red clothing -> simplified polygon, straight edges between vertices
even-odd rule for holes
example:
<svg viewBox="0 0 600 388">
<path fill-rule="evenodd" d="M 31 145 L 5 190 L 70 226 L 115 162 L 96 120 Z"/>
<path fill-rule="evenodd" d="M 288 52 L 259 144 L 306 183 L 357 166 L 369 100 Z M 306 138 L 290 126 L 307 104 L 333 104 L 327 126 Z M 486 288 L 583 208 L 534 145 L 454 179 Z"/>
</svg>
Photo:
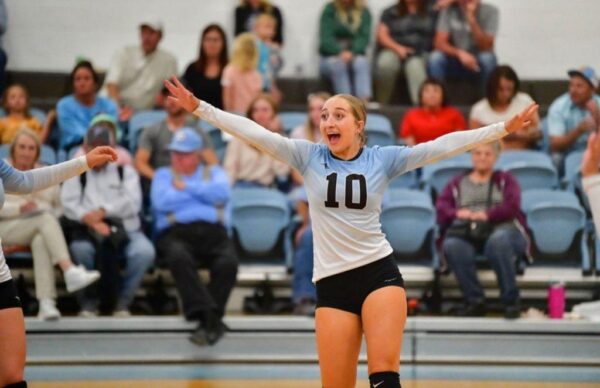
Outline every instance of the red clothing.
<svg viewBox="0 0 600 388">
<path fill-rule="evenodd" d="M 451 107 L 444 107 L 436 112 L 429 112 L 422 108 L 414 108 L 409 110 L 404 117 L 400 130 L 400 137 L 404 138 L 413 136 L 416 144 L 433 140 L 441 136 L 459 130 L 467 128 L 465 120 L 461 112 L 455 108 Z"/>
</svg>

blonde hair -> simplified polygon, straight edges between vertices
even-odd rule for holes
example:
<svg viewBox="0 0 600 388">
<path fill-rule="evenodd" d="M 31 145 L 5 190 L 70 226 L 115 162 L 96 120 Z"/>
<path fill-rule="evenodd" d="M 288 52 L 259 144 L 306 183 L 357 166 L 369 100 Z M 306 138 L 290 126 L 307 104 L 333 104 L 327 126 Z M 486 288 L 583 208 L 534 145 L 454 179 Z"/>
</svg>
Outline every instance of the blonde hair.
<svg viewBox="0 0 600 388">
<path fill-rule="evenodd" d="M 359 132 L 359 138 L 361 142 L 361 146 L 364 146 L 367 142 L 367 134 L 365 133 L 365 129 L 367 117 L 365 104 L 362 100 L 354 96 L 347 94 L 337 94 L 330 98 L 340 98 L 346 101 L 350 107 L 350 111 L 357 122 L 362 120 L 363 124 L 362 131 Z"/>
<path fill-rule="evenodd" d="M 324 102 L 331 98 L 331 94 L 327 92 L 315 92 L 317 93 L 312 93 L 307 96 L 307 110 L 310 110 L 310 105 L 313 100 L 320 99 Z M 307 120 L 305 125 L 308 130 L 307 135 L 309 141 L 315 142 L 315 132 L 320 129 L 313 124 L 311 120 L 310 115 L 308 115 Z"/>
<path fill-rule="evenodd" d="M 268 0 L 261 0 L 260 3 L 260 7 L 264 7 L 267 12 L 270 12 L 273 6 L 270 4 Z M 249 1 L 247 0 L 241 0 L 240 3 L 241 6 L 245 6 L 249 5 Z"/>
<path fill-rule="evenodd" d="M 255 36 L 251 33 L 241 33 L 235 40 L 232 54 L 229 62 L 243 71 L 252 70 L 256 68 L 258 59 L 258 52 L 255 40 Z"/>
<path fill-rule="evenodd" d="M 36 156 L 34 162 L 34 163 L 38 161 L 40 157 L 41 151 L 41 141 L 37 133 L 32 130 L 28 128 L 21 128 L 15 135 L 9 147 L 9 153 L 12 160 L 14 163 L 14 153 L 16 149 L 16 145 L 19 139 L 23 136 L 27 136 L 31 138 L 35 142 L 37 150 Z"/>
<path fill-rule="evenodd" d="M 364 4 L 362 0 L 352 0 L 352 5 L 347 9 L 343 4 L 343 0 L 334 0 L 334 4 L 336 9 L 339 20 L 345 25 L 349 27 L 353 32 L 356 32 L 360 26 L 362 18 L 362 14 L 364 9 Z M 352 23 L 348 25 L 348 20 L 349 16 L 352 16 Z"/>
<path fill-rule="evenodd" d="M 272 14 L 266 13 L 262 13 L 256 17 L 254 23 L 255 28 L 258 24 L 265 22 L 268 22 L 273 23 L 276 28 L 277 24 L 277 20 Z"/>
</svg>

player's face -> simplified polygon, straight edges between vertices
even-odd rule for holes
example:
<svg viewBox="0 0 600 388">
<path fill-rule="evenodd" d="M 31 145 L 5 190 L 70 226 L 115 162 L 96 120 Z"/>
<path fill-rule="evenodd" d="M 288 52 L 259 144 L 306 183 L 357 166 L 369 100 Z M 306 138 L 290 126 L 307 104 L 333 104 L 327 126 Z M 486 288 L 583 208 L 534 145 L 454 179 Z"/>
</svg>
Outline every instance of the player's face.
<svg viewBox="0 0 600 388">
<path fill-rule="evenodd" d="M 472 162 L 474 170 L 480 173 L 486 173 L 492 171 L 494 166 L 497 159 L 497 155 L 494 150 L 492 146 L 488 144 L 484 144 L 479 146 L 472 150 Z"/>
<path fill-rule="evenodd" d="M 591 100 L 593 93 L 593 89 L 587 81 L 583 78 L 579 76 L 574 76 L 570 78 L 569 85 L 569 94 L 574 104 L 582 106 L 585 105 L 590 98 Z"/>
<path fill-rule="evenodd" d="M 497 93 L 497 100 L 499 104 L 509 104 L 513 97 L 515 93 L 515 86 L 514 82 L 508 79 L 501 77 L 499 81 Z"/>
<path fill-rule="evenodd" d="M 22 169 L 25 165 L 27 169 L 32 169 L 34 166 L 38 152 L 37 143 L 29 136 L 25 135 L 21 135 L 17 139 L 14 150 L 14 159 L 15 165 Z"/>
<path fill-rule="evenodd" d="M 359 134 L 363 129 L 363 123 L 357 121 L 353 115 L 347 101 L 341 98 L 334 97 L 326 101 L 321 112 L 321 117 L 320 130 L 325 143 L 334 155 L 345 159 L 355 156 L 350 154 L 356 152 L 360 149 L 361 145 Z"/>
<path fill-rule="evenodd" d="M 87 95 L 95 93 L 96 84 L 95 84 L 92 72 L 89 69 L 81 67 L 74 73 L 73 82 L 74 93 L 77 95 Z"/>
</svg>

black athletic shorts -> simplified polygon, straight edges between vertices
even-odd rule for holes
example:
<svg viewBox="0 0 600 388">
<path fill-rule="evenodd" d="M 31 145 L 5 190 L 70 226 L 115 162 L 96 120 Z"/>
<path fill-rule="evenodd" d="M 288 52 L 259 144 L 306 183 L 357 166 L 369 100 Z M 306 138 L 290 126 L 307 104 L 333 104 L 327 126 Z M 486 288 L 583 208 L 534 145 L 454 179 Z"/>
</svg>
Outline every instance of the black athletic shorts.
<svg viewBox="0 0 600 388">
<path fill-rule="evenodd" d="M 390 255 L 386 257 L 369 264 L 344 272 L 321 279 L 316 282 L 317 300 L 317 308 L 322 307 L 327 307 L 334 308 L 349 312 L 361 316 L 362 305 L 369 294 L 377 289 L 389 286 L 396 286 L 404 288 L 404 282 L 393 257 Z"/>
<path fill-rule="evenodd" d="M 16 289 L 12 279 L 7 281 L 0 283 L 0 309 L 15 308 L 21 308 L 21 302 L 19 297 L 18 297 Z"/>
</svg>

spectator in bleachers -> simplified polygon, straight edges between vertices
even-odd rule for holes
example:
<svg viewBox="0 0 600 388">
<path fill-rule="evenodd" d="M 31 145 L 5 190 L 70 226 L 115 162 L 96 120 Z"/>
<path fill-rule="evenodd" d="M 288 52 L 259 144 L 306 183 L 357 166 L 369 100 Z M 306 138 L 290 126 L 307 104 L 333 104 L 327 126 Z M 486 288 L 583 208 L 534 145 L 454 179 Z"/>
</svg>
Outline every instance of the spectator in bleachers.
<svg viewBox="0 0 600 388">
<path fill-rule="evenodd" d="M 277 179 L 287 178 L 290 173 L 290 169 L 288 165 L 280 161 L 273 158 L 269 155 L 238 138 L 233 138 L 229 143 L 226 152 L 224 162 L 224 168 L 233 186 L 244 187 L 270 187 L 277 183 Z M 277 117 L 277 105 L 269 95 L 259 95 L 250 105 L 248 109 L 247 116 L 252 120 L 262 126 L 274 132 L 281 132 L 281 125 Z"/>
<path fill-rule="evenodd" d="M 385 104 L 389 103 L 397 84 L 396 80 L 402 65 L 404 72 L 412 103 L 417 105 L 419 97 L 419 88 L 427 76 L 426 67 L 426 55 L 432 50 L 433 37 L 435 29 L 435 20 L 432 14 L 427 11 L 427 0 L 398 0 L 397 3 L 384 10 L 377 28 L 377 42 L 380 50 L 377 55 L 376 60 L 375 80 L 376 84 L 375 93 L 377 102 Z"/>
<path fill-rule="evenodd" d="M 230 189 L 228 179 L 222 168 L 217 165 L 209 166 L 202 164 L 202 157 L 199 152 L 202 148 L 202 139 L 192 128 L 183 128 L 176 132 L 169 146 L 171 153 L 171 165 L 157 170 L 152 185 L 151 196 L 158 235 L 156 242 L 158 257 L 168 265 L 181 298 L 186 319 L 199 321 L 198 329 L 192 334 L 191 340 L 198 344 L 215 344 L 227 329 L 222 321 L 229 296 L 236 280 L 238 262 L 235 250 L 224 226 L 223 211 L 230 199 Z M 208 285 L 203 284 L 197 271 L 198 267 L 208 268 L 210 272 L 210 281 Z"/>
<path fill-rule="evenodd" d="M 491 74 L 487 84 L 486 97 L 475 104 L 472 108 L 470 114 L 470 129 L 479 128 L 494 123 L 508 120 L 535 101 L 527 94 L 519 91 L 520 81 L 515 71 L 509 65 L 499 65 Z M 502 147 L 504 150 L 509 149 L 527 149 L 534 148 L 537 141 L 541 139 L 542 135 L 539 125 L 539 117 L 537 113 L 530 126 L 507 136 L 502 139 Z"/>
<path fill-rule="evenodd" d="M 277 44 L 282 45 L 283 43 L 283 20 L 282 15 L 278 7 L 273 5 L 267 0 L 241 0 L 241 4 L 235 8 L 235 37 L 246 32 L 250 32 L 254 30 L 254 25 L 257 17 L 262 14 L 268 14 L 273 16 L 276 20 L 276 30 L 273 39 Z"/>
<path fill-rule="evenodd" d="M 134 111 L 153 109 L 155 96 L 160 92 L 163 80 L 177 74 L 177 63 L 175 57 L 167 51 L 157 48 L 163 36 L 163 27 L 162 22 L 155 20 L 146 20 L 139 25 L 141 44 L 136 46 L 129 46 L 118 51 L 111 61 L 109 69 L 106 75 L 105 86 L 108 96 L 114 100 L 120 107 L 118 121 L 128 121 Z"/>
<path fill-rule="evenodd" d="M 308 205 L 309 207 L 306 191 L 302 188 L 299 193 L 296 210 L 301 219 L 302 224 L 296 232 L 295 237 L 294 269 L 293 273 L 292 296 L 292 300 L 294 304 L 294 313 L 300 315 L 305 315 L 314 316 L 316 305 L 316 288 L 312 281 L 313 273 L 313 238 Z"/>
<path fill-rule="evenodd" d="M 317 92 L 309 94 L 307 98 L 308 110 L 307 121 L 303 124 L 298 126 L 291 131 L 290 138 L 295 139 L 302 139 L 310 141 L 314 143 L 319 143 L 321 140 L 321 133 L 319 129 L 321 118 L 321 111 L 326 100 L 332 96 L 326 92 Z"/>
<path fill-rule="evenodd" d="M 200 41 L 199 56 L 195 61 L 189 64 L 182 78 L 183 82 L 188 86 L 195 96 L 203 100 L 220 109 L 223 109 L 223 93 L 221 83 L 221 79 L 223 71 L 228 62 L 227 38 L 222 27 L 216 24 L 210 24 L 203 30 Z"/>
<path fill-rule="evenodd" d="M 10 144 L 13 140 L 15 135 L 20 129 L 27 128 L 35 132 L 39 137 L 41 142 L 44 143 L 49 133 L 50 127 L 55 117 L 55 111 L 49 112 L 44 123 L 40 123 L 37 118 L 33 117 L 30 112 L 30 100 L 29 93 L 23 85 L 19 84 L 13 84 L 6 89 L 3 95 L 2 102 L 2 106 L 6 116 L 0 119 L 0 143 L 5 144 Z"/>
<path fill-rule="evenodd" d="M 61 199 L 69 225 L 70 249 L 74 258 L 88 269 L 98 267 L 102 275 L 99 289 L 101 296 L 108 305 L 102 307 L 113 309 L 116 316 L 128 316 L 130 305 L 146 271 L 152 265 L 155 255 L 154 246 L 141 230 L 141 224 L 139 215 L 142 201 L 139 176 L 132 166 L 118 166 L 114 164 L 106 164 L 66 181 L 63 185 L 61 192 Z M 86 151 L 102 145 L 116 146 L 112 129 L 106 125 L 98 124 L 88 130 L 85 140 Z M 81 316 L 95 316 L 98 312 L 98 300 L 96 287 L 92 287 L 80 295 Z M 122 257 L 125 263 L 119 263 Z"/>
<path fill-rule="evenodd" d="M 595 225 L 596 238 L 600 238 L 600 134 L 597 132 L 590 136 L 587 147 L 582 160 L 581 171 L 583 178 L 583 188 L 589 200 L 592 215 Z M 596 253 L 596 260 L 600 259 L 598 251 Z"/>
<path fill-rule="evenodd" d="M 276 79 L 283 64 L 279 45 L 272 40 L 275 33 L 276 25 L 276 20 L 272 15 L 266 14 L 261 14 L 256 19 L 253 31 L 256 37 L 256 42 L 258 50 L 258 58 L 257 69 L 260 73 L 263 80 L 263 92 L 270 93 L 275 100 L 281 102 L 281 93 L 277 86 Z"/>
<path fill-rule="evenodd" d="M 405 115 L 400 126 L 400 139 L 410 146 L 417 144 L 433 140 L 445 134 L 466 128 L 466 122 L 461 112 L 456 108 L 449 106 L 445 87 L 443 83 L 435 79 L 430 78 L 424 81 L 420 87 L 419 96 L 419 107 L 410 109 Z"/>
<path fill-rule="evenodd" d="M 434 50 L 428 58 L 428 71 L 429 75 L 440 80 L 446 80 L 447 76 L 476 80 L 482 92 L 490 75 L 496 65 L 496 57 L 493 49 L 499 21 L 499 12 L 495 6 L 476 0 L 457 0 L 441 11 L 438 19 L 434 41 Z"/>
<path fill-rule="evenodd" d="M 524 215 L 520 208 L 520 188 L 515 178 L 508 172 L 494 171 L 494 166 L 500 152 L 500 144 L 497 142 L 480 145 L 472 150 L 473 169 L 452 179 L 442 192 L 436 203 L 437 219 L 444 237 L 442 245 L 443 253 L 450 267 L 454 272 L 466 302 L 466 308 L 459 314 L 469 316 L 483 316 L 486 312 L 486 308 L 483 289 L 478 281 L 476 271 L 477 255 L 483 253 L 496 274 L 500 290 L 501 299 L 504 304 L 504 314 L 506 318 L 517 318 L 520 314 L 519 291 L 516 284 L 516 261 L 527 254 L 528 240 Z"/>
<path fill-rule="evenodd" d="M 101 113 L 92 118 L 89 124 L 89 128 L 93 127 L 97 125 L 107 126 L 112 132 L 114 138 L 118 140 L 121 132 L 114 116 L 109 114 Z M 117 162 L 114 162 L 118 165 L 127 165 L 132 166 L 133 162 L 131 154 L 128 149 L 118 145 L 114 146 L 118 156 Z M 86 147 L 82 146 L 77 149 L 73 155 L 73 158 L 81 156 L 85 154 L 85 148 Z"/>
<path fill-rule="evenodd" d="M 366 56 L 366 50 L 369 42 L 371 31 L 371 15 L 368 9 L 361 0 L 335 0 L 328 3 L 324 8 L 320 17 L 319 46 L 319 53 L 321 57 L 320 70 L 321 74 L 332 82 L 335 93 L 351 94 L 366 101 L 370 100 L 372 96 L 371 74 L 369 60 Z"/>
<path fill-rule="evenodd" d="M 262 90 L 263 82 L 261 75 L 257 70 L 258 51 L 254 35 L 250 33 L 244 33 L 235 38 L 233 51 L 229 63 L 225 68 L 222 75 L 223 99 L 224 107 L 226 111 L 242 114 L 246 112 L 251 102 Z"/>
<path fill-rule="evenodd" d="M 135 156 L 135 165 L 140 175 L 144 178 L 151 181 L 155 173 L 158 168 L 171 165 L 170 152 L 168 148 L 175 132 L 184 127 L 191 127 L 202 137 L 204 147 L 201 152 L 204 162 L 209 165 L 218 164 L 218 160 L 213 149 L 209 138 L 203 130 L 198 126 L 196 121 L 182 108 L 177 104 L 166 98 L 170 92 L 164 87 L 161 92 L 165 96 L 165 110 L 167 114 L 165 119 L 155 124 L 143 129 L 140 135 Z"/>
<path fill-rule="evenodd" d="M 596 93 L 599 83 L 598 78 L 593 68 L 585 67 L 574 70 L 570 70 L 568 74 L 570 78 L 568 92 L 558 97 L 551 105 L 548 112 L 547 121 L 551 149 L 555 161 L 558 166 L 562 166 L 562 161 L 565 155 L 572 151 L 584 149 L 589 135 L 600 123 L 600 97 Z"/>
<path fill-rule="evenodd" d="M 75 266 L 71 260 L 63 232 L 57 218 L 63 213 L 59 198 L 59 185 L 26 195 L 5 194 L 4 206 L 0 211 L 0 233 L 5 254 L 12 249 L 19 252 L 20 248 L 30 247 L 33 259 L 36 296 L 39 302 L 39 317 L 45 320 L 58 319 L 61 315 L 56 306 L 56 291 L 54 273 L 54 266 L 57 265 L 62 270 L 66 286 L 68 292 L 74 292 L 87 286 L 99 278 L 99 272 L 92 270 L 87 270 L 82 266 Z M 37 134 L 27 129 L 19 130 L 10 146 L 10 158 L 6 161 L 18 170 L 27 171 L 41 166 L 38 162 L 41 150 L 41 144 Z"/>
<path fill-rule="evenodd" d="M 60 130 L 60 148 L 67 150 L 75 145 L 81 144 L 92 119 L 97 115 L 103 113 L 111 115 L 116 118 L 118 115 L 118 108 L 114 101 L 109 98 L 98 96 L 97 93 L 99 85 L 99 77 L 90 61 L 81 61 L 75 65 L 70 75 L 70 82 L 74 93 L 64 97 L 59 100 L 57 104 L 57 117 Z"/>
</svg>

